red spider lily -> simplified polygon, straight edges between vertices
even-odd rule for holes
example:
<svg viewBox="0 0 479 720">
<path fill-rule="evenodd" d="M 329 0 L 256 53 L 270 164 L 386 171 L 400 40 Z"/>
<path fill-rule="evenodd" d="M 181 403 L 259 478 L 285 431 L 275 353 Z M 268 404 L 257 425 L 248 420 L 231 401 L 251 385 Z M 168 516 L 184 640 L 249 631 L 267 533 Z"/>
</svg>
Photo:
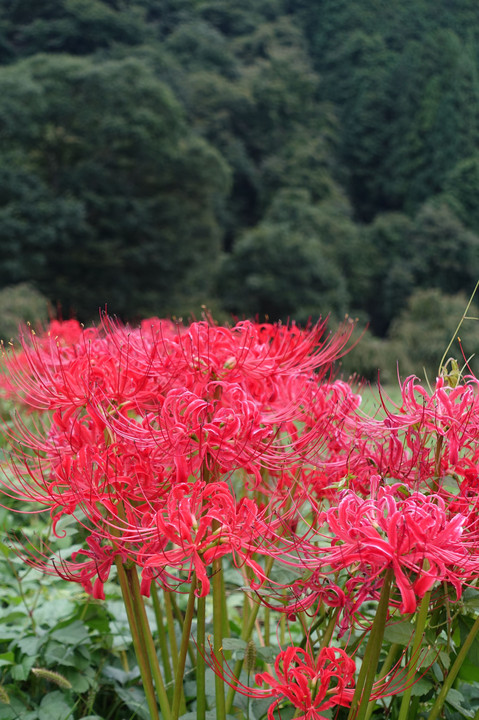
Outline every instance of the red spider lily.
<svg viewBox="0 0 479 720">
<path fill-rule="evenodd" d="M 200 396 L 184 388 L 175 388 L 168 392 L 162 400 L 157 414 L 149 413 L 142 417 L 140 422 L 122 414 L 110 420 L 109 424 L 114 434 L 124 438 L 143 450 L 156 449 L 167 461 L 182 456 L 193 474 L 207 459 L 228 471 L 237 467 L 247 467 L 253 472 L 251 460 L 259 455 L 268 455 L 268 447 L 276 432 L 271 426 L 265 426 L 257 406 L 240 386 L 215 382 L 207 384 Z"/>
<path fill-rule="evenodd" d="M 104 543 L 101 538 L 95 535 L 91 535 L 86 538 L 86 547 L 72 553 L 71 560 L 66 559 L 59 553 L 55 553 L 42 539 L 38 539 L 37 547 L 30 538 L 21 538 L 12 535 L 8 537 L 12 541 L 11 548 L 29 566 L 49 575 L 56 575 L 68 581 L 81 584 L 85 592 L 97 599 L 105 600 L 104 584 L 108 579 L 116 557 L 120 557 L 123 563 L 128 559 L 126 552 L 120 548 L 108 543 Z M 82 556 L 88 559 L 81 560 Z"/>
<path fill-rule="evenodd" d="M 284 702 L 296 709 L 294 716 L 297 720 L 328 720 L 329 716 L 321 714 L 331 708 L 350 707 L 355 691 L 355 679 L 356 663 L 344 650 L 336 647 L 321 648 L 315 658 L 313 651 L 294 646 L 280 651 L 276 658 L 274 666 L 274 675 L 269 672 L 256 673 L 255 683 L 261 687 L 250 687 L 237 679 L 224 657 L 220 663 L 214 653 L 210 643 L 210 665 L 214 672 L 236 691 L 245 696 L 257 699 L 275 698 L 267 712 L 268 720 L 275 720 L 274 712 Z M 407 671 L 408 666 L 417 664 L 421 653 L 421 649 L 410 658 L 407 666 L 402 668 L 402 658 L 392 667 L 388 675 L 374 682 L 367 702 L 401 693 L 418 679 L 415 675 L 412 681 Z"/>
<path fill-rule="evenodd" d="M 366 500 L 351 491 L 344 491 L 337 506 L 326 512 L 326 520 L 330 532 L 324 536 L 328 546 L 317 549 L 323 570 L 327 563 L 333 571 L 353 567 L 363 570 L 373 579 L 390 567 L 394 569 L 396 583 L 401 595 L 400 611 L 407 614 L 416 611 L 418 600 L 438 581 L 450 582 L 455 588 L 458 598 L 461 594 L 463 584 L 479 577 L 479 558 L 476 535 L 464 531 L 467 517 L 459 514 L 452 515 L 448 514 L 443 498 L 436 494 L 426 496 L 420 493 L 404 494 L 400 486 L 381 487 Z"/>
<path fill-rule="evenodd" d="M 295 719 L 300 720 L 328 720 L 323 712 L 334 707 L 349 707 L 354 693 L 354 677 L 356 666 L 354 661 L 343 649 L 328 647 L 320 650 L 316 659 L 304 649 L 292 645 L 278 654 L 274 665 L 275 675 L 265 672 L 256 674 L 255 681 L 258 686 L 269 685 L 269 688 L 263 687 L 256 688 L 247 686 L 237 680 L 232 674 L 227 664 L 221 666 L 211 651 L 212 669 L 240 693 L 246 696 L 259 699 L 275 698 L 268 710 L 268 720 L 274 720 L 274 710 L 284 701 L 289 702 L 296 710 Z"/>
<path fill-rule="evenodd" d="M 104 584 L 108 579 L 112 564 L 115 562 L 115 557 L 120 556 L 124 563 L 127 558 L 126 552 L 122 551 L 117 548 L 110 545 L 102 546 L 98 537 L 90 536 L 85 540 L 88 546 L 88 550 L 82 549 L 72 554 L 72 561 L 76 563 L 76 574 L 78 579 L 73 575 L 72 570 L 73 564 L 69 564 L 67 579 L 72 579 L 81 583 L 85 591 L 97 599 L 105 600 L 104 588 Z M 77 562 L 78 556 L 83 556 L 90 559 L 82 563 Z M 94 576 L 95 581 L 93 586 L 91 581 Z"/>
<path fill-rule="evenodd" d="M 434 390 L 430 392 L 421 386 L 416 377 L 408 377 L 401 388 L 402 402 L 391 411 L 384 403 L 385 418 L 364 418 L 357 426 L 358 435 L 367 439 L 371 461 L 380 475 L 392 477 L 417 489 L 437 491 L 441 485 L 441 477 L 453 474 L 463 475 L 468 462 L 468 455 L 475 455 L 479 433 L 478 413 L 479 405 L 478 380 L 471 376 L 463 378 L 463 384 L 452 387 L 446 385 L 443 378 L 438 378 Z"/>
<path fill-rule="evenodd" d="M 272 510 L 261 509 L 247 496 L 238 502 L 227 486 L 216 483 L 220 473 L 229 478 L 235 469 L 264 485 L 265 470 L 277 469 L 277 473 L 294 460 L 299 463 L 308 448 L 295 425 L 298 408 L 306 409 L 333 360 L 343 352 L 353 327 L 346 324 L 339 333 L 324 339 L 325 323 L 306 328 L 245 322 L 224 329 L 202 321 L 185 328 L 155 319 L 144 323 L 140 329 L 122 327 L 105 318 L 101 329 L 54 325 L 44 336 L 24 335 L 21 354 L 6 358 L 6 371 L 15 376 L 9 386 L 28 406 L 51 413 L 32 430 L 18 422 L 12 456 L 12 476 L 6 473 L 2 481 L 5 492 L 51 511 L 55 528 L 62 515 L 69 515 L 143 568 L 145 588 L 154 574 L 178 580 L 196 570 L 201 594 L 209 587 L 207 569 L 215 557 L 230 553 L 236 563 L 249 565 L 259 586 L 264 580 L 264 572 L 254 556 L 283 555 L 281 561 L 297 566 L 302 563 L 292 512 L 287 507 L 293 493 L 275 495 L 271 487 Z M 92 547 L 83 553 L 88 562 L 102 567 L 107 558 L 93 557 Z M 319 413 L 314 425 L 314 438 L 320 438 L 325 416 Z M 331 410 L 336 397 L 347 397 L 347 392 L 331 385 Z M 90 564 L 82 571 L 86 588 L 92 577 Z M 338 413 L 342 421 L 345 408 Z"/>
<path fill-rule="evenodd" d="M 162 509 L 154 513 L 146 513 L 140 527 L 122 527 L 121 535 L 124 546 L 136 547 L 135 562 L 147 570 L 145 577 L 150 578 L 157 574 L 163 584 L 167 585 L 167 578 L 177 584 L 181 582 L 181 575 L 189 582 L 194 570 L 198 580 L 198 595 L 203 596 L 209 593 L 210 585 L 207 568 L 211 566 L 214 560 L 227 555 L 231 556 L 236 566 L 248 566 L 256 579 L 250 583 L 255 590 L 267 579 L 264 570 L 254 556 L 283 555 L 296 549 L 294 542 L 285 540 L 277 535 L 275 526 L 250 498 L 243 498 L 238 502 L 225 482 L 206 482 L 197 481 L 193 484 L 184 483 L 173 487 Z"/>
</svg>

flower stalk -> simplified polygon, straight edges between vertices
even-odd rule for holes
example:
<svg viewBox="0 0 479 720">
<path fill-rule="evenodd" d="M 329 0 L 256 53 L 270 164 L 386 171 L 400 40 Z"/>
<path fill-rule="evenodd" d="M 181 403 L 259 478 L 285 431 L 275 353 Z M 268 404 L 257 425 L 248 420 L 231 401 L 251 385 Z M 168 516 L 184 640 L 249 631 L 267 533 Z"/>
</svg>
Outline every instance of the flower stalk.
<svg viewBox="0 0 479 720">
<path fill-rule="evenodd" d="M 388 614 L 391 583 L 394 576 L 393 568 L 389 568 L 386 572 L 373 624 L 371 628 L 359 675 L 357 680 L 356 687 L 347 720 L 364 720 L 366 715 L 381 650 L 383 637 Z"/>
</svg>

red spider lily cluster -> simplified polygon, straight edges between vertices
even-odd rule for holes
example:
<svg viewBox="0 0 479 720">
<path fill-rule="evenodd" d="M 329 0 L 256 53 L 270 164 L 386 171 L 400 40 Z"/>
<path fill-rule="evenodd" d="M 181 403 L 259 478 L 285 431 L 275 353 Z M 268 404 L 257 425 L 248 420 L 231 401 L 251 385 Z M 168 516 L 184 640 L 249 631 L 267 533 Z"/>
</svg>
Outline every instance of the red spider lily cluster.
<svg viewBox="0 0 479 720">
<path fill-rule="evenodd" d="M 364 621 L 360 611 L 365 601 L 378 600 L 388 570 L 394 573 L 388 613 L 397 617 L 414 613 L 425 594 L 441 584 L 452 588 L 457 599 L 479 576 L 479 395 L 477 378 L 467 377 L 453 388 L 441 377 L 431 392 L 411 377 L 401 386 L 401 403 L 384 402 L 383 412 L 371 417 L 361 411 L 361 398 L 347 382 L 333 378 L 332 365 L 345 352 L 353 327 L 347 323 L 334 335 L 327 335 L 324 322 L 302 330 L 294 325 L 262 324 L 246 321 L 227 329 L 205 320 L 185 326 L 153 318 L 137 328 L 125 327 L 106 317 L 99 328 L 84 328 L 74 321 L 52 323 L 46 334 L 25 333 L 19 351 L 4 353 L 3 394 L 35 412 L 35 422 L 18 421 L 10 433 L 12 451 L 2 482 L 4 495 L 21 499 L 31 512 L 49 511 L 56 535 L 62 518 L 74 517 L 83 529 L 84 545 L 68 560 L 32 551 L 27 560 L 76 582 L 96 598 L 104 598 L 104 585 L 115 563 L 134 564 L 141 572 L 141 593 L 148 597 L 153 583 L 167 591 L 185 591 L 193 581 L 198 598 L 209 594 L 214 563 L 225 557 L 240 570 L 259 603 L 292 617 L 302 612 L 313 617 L 334 607 L 339 639 Z M 279 653 L 274 671 L 257 674 L 257 688 L 250 688 L 227 674 L 213 658 L 212 664 L 240 693 L 275 698 L 267 715 L 271 719 L 279 703 L 289 702 L 305 720 L 322 718 L 326 709 L 351 705 L 357 664 L 339 647 L 315 648 L 308 639 L 307 650 L 292 646 Z M 297 580 L 284 587 L 268 571 L 272 563 L 297 569 Z M 378 684 L 371 697 L 389 694 Z"/>
</svg>

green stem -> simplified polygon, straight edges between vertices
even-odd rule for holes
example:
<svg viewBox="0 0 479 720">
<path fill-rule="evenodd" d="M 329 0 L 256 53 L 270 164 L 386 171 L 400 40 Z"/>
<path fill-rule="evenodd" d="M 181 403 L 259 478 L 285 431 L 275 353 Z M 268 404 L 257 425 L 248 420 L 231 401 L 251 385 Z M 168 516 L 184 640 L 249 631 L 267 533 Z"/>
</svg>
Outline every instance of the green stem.
<svg viewBox="0 0 479 720">
<path fill-rule="evenodd" d="M 234 700 L 236 693 L 236 682 L 240 675 L 243 665 L 244 659 L 239 659 L 236 663 L 233 672 L 232 683 L 228 692 L 226 703 L 226 712 L 230 713 L 232 709 Z M 251 637 L 260 605 L 259 603 L 256 603 L 249 609 L 247 622 L 243 624 L 241 639 L 247 642 Z M 266 562 L 265 571 L 265 575 L 269 576 L 274 560 L 274 558 L 270 556 Z"/>
<path fill-rule="evenodd" d="M 140 633 L 129 584 L 124 567 L 118 556 L 115 561 L 122 594 L 127 614 L 137 659 L 150 714 L 152 720 L 159 720 L 159 715 L 152 678 L 151 671 L 148 660 L 144 639 Z"/>
<path fill-rule="evenodd" d="M 171 711 L 169 702 L 163 680 L 153 639 L 140 589 L 136 567 L 125 568 L 125 572 L 132 596 L 133 607 L 137 619 L 139 631 L 143 636 L 151 672 L 154 681 L 158 699 L 163 717 L 163 720 L 171 720 Z"/>
<path fill-rule="evenodd" d="M 231 712 L 236 691 L 235 679 L 238 679 L 242 669 L 244 661 L 243 658 L 236 661 L 233 673 L 232 685 L 231 685 L 227 695 L 226 708 L 227 713 Z M 251 637 L 255 622 L 259 609 L 259 603 L 256 603 L 250 610 L 247 623 L 243 626 L 242 637 L 243 640 L 248 641 Z"/>
<path fill-rule="evenodd" d="M 180 628 L 183 628 L 185 618 L 177 603 L 174 595 L 171 595 L 171 603 L 174 615 L 175 616 Z M 196 665 L 196 657 L 193 648 L 192 644 L 189 640 L 188 645 L 188 652 L 192 666 L 195 667 Z"/>
<path fill-rule="evenodd" d="M 173 614 L 171 591 L 164 590 L 165 611 L 167 620 L 168 636 L 170 644 L 172 665 L 174 674 L 176 676 L 178 660 L 178 653 L 175 624 Z"/>
<path fill-rule="evenodd" d="M 225 582 L 224 578 L 224 574 L 222 571 L 221 576 L 221 581 L 222 587 L 221 591 L 222 603 L 222 638 L 229 638 L 231 633 L 230 632 L 228 613 L 227 600 Z M 229 651 L 224 654 L 225 659 L 229 660 L 231 656 L 231 652 Z"/>
<path fill-rule="evenodd" d="M 224 681 L 222 675 L 223 660 L 222 649 L 222 634 L 223 630 L 222 611 L 223 604 L 222 595 L 222 567 L 221 558 L 218 558 L 213 561 L 213 644 L 214 654 L 217 660 L 220 672 L 215 675 L 216 720 L 224 720 L 226 715 L 225 702 L 225 694 Z"/>
<path fill-rule="evenodd" d="M 193 574 L 184 621 L 176 676 L 175 683 L 172 710 L 172 720 L 178 720 L 181 708 L 181 714 L 186 713 L 186 705 L 183 690 L 183 680 L 187 651 L 191 632 L 191 628 L 195 604 L 196 574 Z"/>
<path fill-rule="evenodd" d="M 431 590 L 423 596 L 418 612 L 415 631 L 410 660 L 410 665 L 405 680 L 406 688 L 403 693 L 398 720 L 407 720 L 411 718 L 410 711 L 410 703 L 418 659 L 419 650 L 422 642 L 430 603 Z"/>
<path fill-rule="evenodd" d="M 320 650 L 328 646 L 333 634 L 336 627 L 339 614 L 340 614 L 341 608 L 337 607 L 329 621 L 328 625 L 324 633 L 320 646 Z"/>
<path fill-rule="evenodd" d="M 376 673 L 378 661 L 380 655 L 385 626 L 387 618 L 390 590 L 393 573 L 393 569 L 389 568 L 385 576 L 384 582 L 376 612 L 376 615 L 370 633 L 357 682 L 356 687 L 347 720 L 364 720 L 370 699 L 370 696 Z"/>
<path fill-rule="evenodd" d="M 197 720 L 205 720 L 206 714 L 206 690 L 205 673 L 206 669 L 205 654 L 205 629 L 206 625 L 205 620 L 205 597 L 199 597 L 197 605 L 197 643 L 198 647 L 196 669 L 197 697 Z"/>
<path fill-rule="evenodd" d="M 445 359 L 463 323 L 467 318 L 467 314 L 471 305 L 475 295 L 479 288 L 479 280 L 476 284 L 471 296 L 470 297 L 468 303 L 464 312 L 449 343 L 445 350 L 440 362 L 438 370 L 438 375 L 441 375 L 441 371 L 443 367 Z"/>
<path fill-rule="evenodd" d="M 152 582 L 151 589 L 151 595 L 156 621 L 161 654 L 164 670 L 166 686 L 172 688 L 173 678 L 170 661 L 170 656 L 167 641 L 167 636 L 164 625 L 163 618 L 163 611 L 161 601 L 158 593 L 156 584 Z"/>
<path fill-rule="evenodd" d="M 264 612 L 264 635 L 265 645 L 268 646 L 270 645 L 270 609 L 269 607 L 265 607 Z"/>
<path fill-rule="evenodd" d="M 445 680 L 441 690 L 428 717 L 428 720 L 436 720 L 443 707 L 446 697 L 454 682 L 472 644 L 479 630 L 479 615 L 475 621 L 452 666 Z"/>
<path fill-rule="evenodd" d="M 378 676 L 380 678 L 384 678 L 389 672 L 402 646 L 397 643 L 393 643 L 390 647 L 388 653 L 380 670 Z M 376 704 L 376 699 L 369 702 L 365 718 L 365 720 L 369 720 Z"/>
</svg>

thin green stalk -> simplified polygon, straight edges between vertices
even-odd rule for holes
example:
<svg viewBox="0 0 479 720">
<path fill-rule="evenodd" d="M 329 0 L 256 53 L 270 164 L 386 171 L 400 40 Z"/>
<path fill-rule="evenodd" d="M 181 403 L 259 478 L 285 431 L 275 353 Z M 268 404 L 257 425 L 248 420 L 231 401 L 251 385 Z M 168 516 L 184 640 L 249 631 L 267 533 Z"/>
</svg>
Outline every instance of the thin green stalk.
<svg viewBox="0 0 479 720">
<path fill-rule="evenodd" d="M 264 611 L 264 635 L 265 645 L 268 646 L 270 645 L 270 608 L 265 606 Z"/>
<path fill-rule="evenodd" d="M 386 573 L 374 621 L 370 633 L 357 682 L 356 687 L 347 720 L 364 720 L 370 699 L 370 696 L 376 673 L 378 661 L 381 650 L 382 642 L 387 616 L 391 583 L 393 575 L 393 571 L 390 567 Z"/>
<path fill-rule="evenodd" d="M 197 699 L 197 720 L 205 720 L 206 714 L 206 692 L 205 673 L 206 669 L 205 654 L 205 629 L 206 625 L 205 620 L 205 597 L 199 597 L 197 605 L 197 645 L 198 647 L 196 669 Z"/>
<path fill-rule="evenodd" d="M 468 303 L 464 312 L 447 347 L 446 348 L 439 364 L 438 373 L 440 375 L 443 368 L 444 362 L 447 355 L 464 321 L 471 318 L 467 318 L 467 314 L 472 303 L 475 295 L 479 288 L 479 281 L 478 281 L 469 299 Z"/>
<path fill-rule="evenodd" d="M 126 568 L 125 571 L 132 596 L 133 609 L 137 618 L 139 632 L 143 635 L 148 659 L 152 674 L 161 711 L 163 716 L 163 720 L 171 720 L 171 710 L 160 668 L 157 654 L 145 609 L 143 598 L 140 593 L 140 589 L 136 567 L 135 566 L 130 568 Z"/>
<path fill-rule="evenodd" d="M 193 573 L 187 607 L 184 619 L 182 636 L 178 661 L 177 671 L 176 675 L 172 708 L 172 720 L 178 720 L 179 714 L 186 714 L 186 705 L 183 690 L 183 680 L 187 651 L 191 632 L 191 628 L 195 605 L 196 575 Z"/>
<path fill-rule="evenodd" d="M 226 703 L 226 709 L 227 713 L 230 713 L 233 705 L 235 694 L 236 694 L 235 679 L 239 678 L 244 662 L 243 658 L 236 661 L 234 668 L 232 683 L 228 692 Z M 250 639 L 259 609 L 259 603 L 256 603 L 250 610 L 247 623 L 243 627 L 241 638 L 246 641 Z"/>
<path fill-rule="evenodd" d="M 168 636 L 170 644 L 171 656 L 174 676 L 175 674 L 176 676 L 178 660 L 178 649 L 177 645 L 175 623 L 173 615 L 172 600 L 171 592 L 166 590 L 164 592 L 165 610 L 167 621 Z"/>
<path fill-rule="evenodd" d="M 221 591 L 222 603 L 222 638 L 229 638 L 231 634 L 229 624 L 226 591 L 224 575 L 222 571 L 221 576 L 221 581 L 222 587 Z M 226 651 L 224 657 L 228 660 L 231 656 L 231 651 Z"/>
<path fill-rule="evenodd" d="M 174 615 L 179 623 L 179 627 L 183 629 L 185 618 L 177 603 L 174 595 L 171 595 L 171 602 Z M 196 657 L 191 640 L 188 643 L 188 652 L 192 666 L 196 666 Z"/>
<path fill-rule="evenodd" d="M 222 611 L 223 602 L 222 599 L 222 581 L 221 577 L 222 571 L 221 557 L 213 560 L 213 645 L 214 653 L 218 663 L 220 672 L 215 675 L 216 720 L 224 720 L 226 715 L 225 700 L 225 691 L 224 682 L 221 671 L 223 666 L 222 645 L 222 634 L 223 630 Z"/>
<path fill-rule="evenodd" d="M 172 688 L 173 678 L 170 661 L 170 655 L 167 642 L 167 635 L 165 630 L 162 604 L 158 593 L 156 584 L 152 582 L 151 589 L 151 595 L 156 621 L 161 655 L 164 669 L 165 680 L 166 686 Z"/>
<path fill-rule="evenodd" d="M 324 633 L 319 649 L 321 650 L 328 646 L 337 625 L 337 620 L 341 610 L 340 606 L 334 611 L 332 616 L 329 621 L 328 625 Z"/>
<path fill-rule="evenodd" d="M 280 647 L 284 647 L 286 640 L 286 614 L 282 612 L 280 620 Z M 286 589 L 282 591 L 284 592 L 282 593 L 286 595 L 287 591 Z"/>
<path fill-rule="evenodd" d="M 418 659 L 419 650 L 422 642 L 430 603 L 431 590 L 423 596 L 417 616 L 416 625 L 410 660 L 410 665 L 405 680 L 406 688 L 403 693 L 398 720 L 407 720 L 411 717 L 410 713 L 410 701 L 412 693 L 412 688 L 414 681 Z"/>
<path fill-rule="evenodd" d="M 469 633 L 458 654 L 454 663 L 446 677 L 441 690 L 428 717 L 428 720 L 436 720 L 443 707 L 446 697 L 454 682 L 473 642 L 479 630 L 479 615 L 475 621 Z"/>
<path fill-rule="evenodd" d="M 390 647 L 388 653 L 380 670 L 378 674 L 378 678 L 384 678 L 389 672 L 394 662 L 401 649 L 401 645 L 397 643 L 393 643 Z M 365 718 L 365 720 L 369 720 L 376 705 L 376 699 L 369 702 Z"/>
<path fill-rule="evenodd" d="M 129 622 L 134 647 L 139 666 L 141 676 L 150 714 L 152 720 L 159 720 L 159 716 L 155 693 L 153 685 L 151 670 L 148 660 L 144 639 L 140 632 L 132 598 L 130 586 L 125 570 L 120 558 L 118 556 L 115 561 L 122 594 Z"/>
<path fill-rule="evenodd" d="M 260 605 L 259 603 L 255 603 L 253 607 L 249 607 L 249 601 L 247 605 L 249 609 L 246 622 L 244 622 L 241 635 L 241 639 L 247 642 L 251 637 L 259 609 Z M 244 659 L 240 659 L 236 662 L 233 673 L 232 683 L 228 692 L 226 703 L 226 712 L 230 713 L 232 709 L 234 700 L 236 693 L 236 686 L 235 679 L 239 678 L 243 665 Z M 266 562 L 265 571 L 265 575 L 268 577 L 274 562 L 274 558 L 270 556 Z"/>
</svg>

